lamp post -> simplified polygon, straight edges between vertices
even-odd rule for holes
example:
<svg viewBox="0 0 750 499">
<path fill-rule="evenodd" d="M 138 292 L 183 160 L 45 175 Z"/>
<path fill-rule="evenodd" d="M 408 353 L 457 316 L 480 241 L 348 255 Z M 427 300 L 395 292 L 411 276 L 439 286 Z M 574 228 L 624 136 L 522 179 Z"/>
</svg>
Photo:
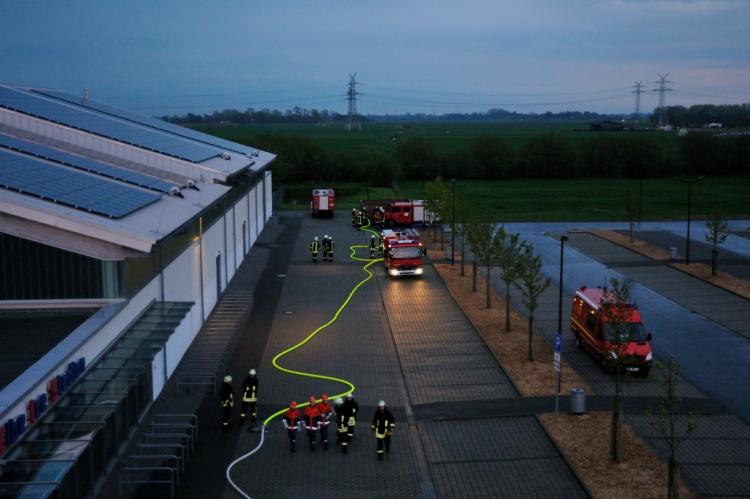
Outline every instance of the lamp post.
<svg viewBox="0 0 750 499">
<path fill-rule="evenodd" d="M 684 178 L 679 179 L 688 184 L 688 193 L 687 216 L 687 224 L 686 247 L 686 265 L 690 265 L 690 236 L 691 216 L 692 194 L 692 185 L 701 181 L 704 178 L 701 176 L 692 179 Z"/>
<path fill-rule="evenodd" d="M 559 397 L 561 389 L 561 361 L 560 357 L 562 340 L 562 307 L 563 285 L 564 251 L 564 243 L 568 240 L 568 236 L 564 235 L 561 235 L 560 240 L 560 274 L 558 300 L 558 331 L 555 343 L 555 365 L 557 377 L 555 401 L 555 413 L 557 417 L 559 406 Z"/>
<path fill-rule="evenodd" d="M 451 227 L 452 231 L 451 244 L 451 265 L 454 265 L 455 261 L 455 189 L 456 179 L 452 177 L 451 181 L 452 187 L 452 208 Z"/>
<path fill-rule="evenodd" d="M 639 183 L 638 206 L 638 220 L 639 228 L 640 228 L 642 221 L 642 207 L 643 201 L 642 203 L 643 193 L 643 177 L 642 175 L 639 179 Z"/>
</svg>

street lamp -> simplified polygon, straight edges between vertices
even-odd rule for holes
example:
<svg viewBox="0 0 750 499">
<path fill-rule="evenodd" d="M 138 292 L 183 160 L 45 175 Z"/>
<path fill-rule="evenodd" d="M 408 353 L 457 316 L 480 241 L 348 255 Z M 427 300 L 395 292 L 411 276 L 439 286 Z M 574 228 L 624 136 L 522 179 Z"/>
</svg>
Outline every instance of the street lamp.
<svg viewBox="0 0 750 499">
<path fill-rule="evenodd" d="M 560 276 L 559 283 L 558 306 L 558 331 L 555 346 L 555 355 L 557 378 L 555 400 L 555 413 L 557 417 L 559 406 L 559 397 L 561 389 L 561 361 L 559 358 L 561 349 L 562 321 L 562 307 L 563 285 L 564 248 L 564 243 L 568 240 L 568 236 L 564 235 L 561 235 L 560 240 Z"/>
<path fill-rule="evenodd" d="M 451 220 L 452 224 L 451 225 L 452 230 L 451 253 L 451 265 L 454 265 L 455 261 L 455 187 L 456 179 L 452 177 L 451 181 L 452 187 L 452 216 Z"/>
<path fill-rule="evenodd" d="M 690 235 L 691 215 L 692 193 L 692 185 L 699 182 L 703 179 L 703 176 L 701 176 L 692 179 L 684 178 L 679 179 L 688 184 L 688 194 L 687 217 L 687 225 L 686 248 L 686 265 L 690 265 Z"/>
</svg>

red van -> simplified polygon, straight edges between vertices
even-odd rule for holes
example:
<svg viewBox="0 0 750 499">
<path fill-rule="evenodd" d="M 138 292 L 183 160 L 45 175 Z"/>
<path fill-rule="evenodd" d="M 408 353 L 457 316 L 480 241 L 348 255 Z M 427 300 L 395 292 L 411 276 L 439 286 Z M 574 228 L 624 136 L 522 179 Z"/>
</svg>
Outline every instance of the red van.
<svg viewBox="0 0 750 499">
<path fill-rule="evenodd" d="M 608 290 L 601 288 L 588 288 L 583 286 L 576 293 L 573 299 L 571 314 L 571 330 L 575 336 L 577 346 L 590 352 L 597 358 L 605 370 L 609 370 L 614 367 L 618 355 L 623 355 L 622 364 L 625 370 L 646 377 L 652 365 L 651 334 L 646 332 L 640 313 L 636 306 L 631 304 L 626 305 L 630 312 L 624 327 L 624 331 L 627 335 L 628 341 L 620 345 L 613 344 L 611 340 L 616 339 L 617 329 L 608 321 L 603 309 L 606 305 Z"/>
</svg>

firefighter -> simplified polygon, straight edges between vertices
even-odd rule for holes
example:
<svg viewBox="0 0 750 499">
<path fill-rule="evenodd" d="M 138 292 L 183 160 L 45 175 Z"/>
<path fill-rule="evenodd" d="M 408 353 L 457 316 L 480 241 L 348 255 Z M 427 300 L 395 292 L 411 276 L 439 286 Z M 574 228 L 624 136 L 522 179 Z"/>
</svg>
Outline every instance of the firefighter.
<svg viewBox="0 0 750 499">
<path fill-rule="evenodd" d="M 343 404 L 343 409 L 345 414 L 347 418 L 347 440 L 350 441 L 353 439 L 355 426 L 356 426 L 357 414 L 359 410 L 359 407 L 357 403 L 354 399 L 351 393 L 347 395 L 345 400 Z"/>
<path fill-rule="evenodd" d="M 323 394 L 321 397 L 321 401 L 318 407 L 320 418 L 320 435 L 324 450 L 328 451 L 328 427 L 333 417 L 333 413 L 329 403 L 327 394 Z"/>
<path fill-rule="evenodd" d="M 231 376 L 228 375 L 224 377 L 220 395 L 220 399 L 222 410 L 222 429 L 226 431 L 230 429 L 231 421 L 231 415 L 234 403 L 234 396 L 231 384 L 232 380 Z"/>
<path fill-rule="evenodd" d="M 382 224 L 382 218 L 383 213 L 381 211 L 381 207 L 377 207 L 373 212 L 373 225 L 376 227 L 380 227 Z"/>
<path fill-rule="evenodd" d="M 319 251 L 320 249 L 320 245 L 318 237 L 316 235 L 310 245 L 310 249 L 312 256 L 312 262 L 317 264 Z"/>
<path fill-rule="evenodd" d="M 352 227 L 356 227 L 357 219 L 357 215 L 358 213 L 355 207 L 352 210 L 352 217 L 351 224 L 352 222 Z"/>
<path fill-rule="evenodd" d="M 322 244 L 321 244 L 323 252 L 323 261 L 328 261 L 329 259 L 329 237 L 326 233 L 323 237 Z"/>
<path fill-rule="evenodd" d="M 357 228 L 361 228 L 365 223 L 366 216 L 364 212 L 363 211 L 359 211 L 357 217 L 356 226 Z"/>
<path fill-rule="evenodd" d="M 371 428 L 375 434 L 377 443 L 376 448 L 378 460 L 382 460 L 384 452 L 389 452 L 391 435 L 395 426 L 395 420 L 384 401 L 380 400 L 372 422 Z"/>
<path fill-rule="evenodd" d="M 328 262 L 333 262 L 334 260 L 334 240 L 329 235 L 328 240 Z"/>
<path fill-rule="evenodd" d="M 255 423 L 257 419 L 258 380 L 255 369 L 250 369 L 247 376 L 244 381 L 240 418 L 240 422 L 243 423 L 249 409 L 251 423 Z"/>
<path fill-rule="evenodd" d="M 379 244 L 380 246 L 379 241 L 374 234 L 371 237 L 369 248 L 370 250 L 370 259 L 375 258 L 376 255 L 378 250 Z"/>
<path fill-rule="evenodd" d="M 347 436 L 348 430 L 347 424 L 348 418 L 344 411 L 343 400 L 339 397 L 334 401 L 336 424 L 337 422 L 337 445 L 341 446 L 343 454 L 347 454 L 348 440 Z"/>
<path fill-rule="evenodd" d="M 379 212 L 380 224 L 381 228 L 385 223 L 385 211 L 383 207 L 381 206 L 379 206 L 377 210 Z"/>
<path fill-rule="evenodd" d="M 308 405 L 303 412 L 303 424 L 305 429 L 306 429 L 309 442 L 310 451 L 315 451 L 317 439 L 317 431 L 319 430 L 320 422 L 320 417 L 319 410 L 316 404 L 316 400 L 314 396 L 310 396 Z"/>
<path fill-rule="evenodd" d="M 296 438 L 301 424 L 301 420 L 296 401 L 292 401 L 282 420 L 290 441 L 290 449 L 293 454 L 295 452 Z"/>
</svg>

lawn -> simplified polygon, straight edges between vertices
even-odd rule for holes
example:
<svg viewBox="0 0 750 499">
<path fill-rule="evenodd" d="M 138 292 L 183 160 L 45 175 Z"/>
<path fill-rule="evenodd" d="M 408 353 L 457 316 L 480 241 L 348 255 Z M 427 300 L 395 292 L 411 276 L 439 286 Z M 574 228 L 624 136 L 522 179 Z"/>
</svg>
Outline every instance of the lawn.
<svg viewBox="0 0 750 499">
<path fill-rule="evenodd" d="M 638 180 L 614 179 L 586 179 L 576 180 L 514 179 L 505 181 L 460 181 L 456 183 L 457 195 L 469 199 L 473 208 L 483 219 L 495 221 L 555 221 L 578 220 L 585 221 L 628 220 L 623 198 L 627 185 L 638 191 Z M 705 179 L 693 187 L 692 200 L 692 213 L 695 218 L 705 218 L 717 208 L 727 218 L 750 218 L 750 177 L 717 177 Z M 685 219 L 687 211 L 687 185 L 671 179 L 646 179 L 643 183 L 642 215 L 644 220 Z M 370 188 L 370 198 L 384 198 L 400 196 L 415 199 L 423 199 L 423 182 L 398 182 L 398 192 L 385 188 Z M 315 187 L 330 187 L 310 184 L 287 186 L 285 200 L 282 209 L 308 209 L 311 189 Z M 337 206 L 341 209 L 351 209 L 359 199 L 366 199 L 368 189 L 362 184 L 330 185 L 337 190 Z"/>
</svg>

